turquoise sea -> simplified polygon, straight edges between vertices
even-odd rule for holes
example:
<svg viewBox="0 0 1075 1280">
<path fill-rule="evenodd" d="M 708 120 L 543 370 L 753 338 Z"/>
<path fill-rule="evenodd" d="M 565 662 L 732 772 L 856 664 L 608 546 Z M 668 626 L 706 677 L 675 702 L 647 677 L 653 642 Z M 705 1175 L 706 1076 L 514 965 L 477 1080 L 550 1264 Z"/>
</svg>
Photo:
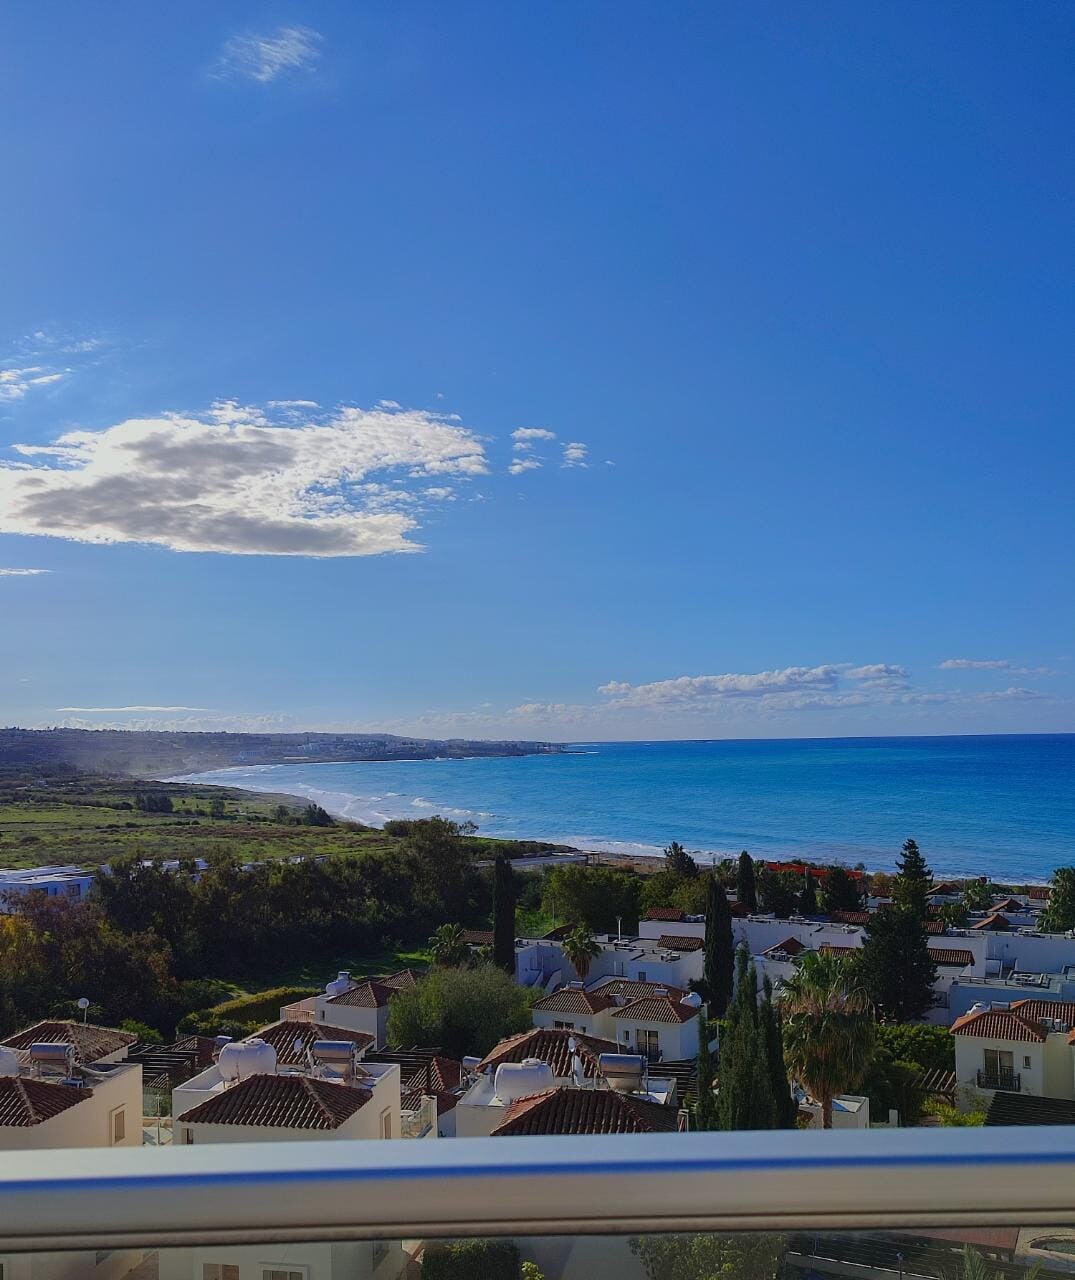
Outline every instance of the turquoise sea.
<svg viewBox="0 0 1075 1280">
<path fill-rule="evenodd" d="M 303 764 L 235 768 L 198 775 L 203 780 L 312 797 L 334 813 L 379 826 L 388 817 L 441 815 L 476 822 L 482 834 L 557 840 L 591 849 L 656 854 L 672 839 L 694 850 L 723 854 L 748 849 L 757 857 L 803 856 L 865 863 L 871 869 L 891 868 L 904 838 L 915 837 L 935 869 L 948 874 L 984 874 L 1003 879 L 1046 880 L 1057 865 L 1075 864 L 1075 735 L 590 743 L 577 743 L 565 755 L 373 763 Z"/>
</svg>

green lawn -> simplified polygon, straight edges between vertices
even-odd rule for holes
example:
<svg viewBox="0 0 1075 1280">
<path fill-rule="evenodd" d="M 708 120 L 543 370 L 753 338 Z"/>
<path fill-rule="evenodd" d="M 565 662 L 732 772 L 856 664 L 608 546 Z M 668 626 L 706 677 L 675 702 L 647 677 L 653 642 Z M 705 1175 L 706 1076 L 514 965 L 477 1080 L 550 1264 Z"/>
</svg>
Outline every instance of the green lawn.
<svg viewBox="0 0 1075 1280">
<path fill-rule="evenodd" d="M 216 975 L 226 982 L 234 995 L 245 995 L 281 987 L 308 987 L 320 989 L 341 970 L 348 970 L 355 978 L 392 973 L 407 967 L 424 968 L 429 965 L 429 955 L 425 949 L 405 946 L 362 956 L 344 955 L 333 960 L 286 966 L 259 973 L 256 979 Z"/>
</svg>

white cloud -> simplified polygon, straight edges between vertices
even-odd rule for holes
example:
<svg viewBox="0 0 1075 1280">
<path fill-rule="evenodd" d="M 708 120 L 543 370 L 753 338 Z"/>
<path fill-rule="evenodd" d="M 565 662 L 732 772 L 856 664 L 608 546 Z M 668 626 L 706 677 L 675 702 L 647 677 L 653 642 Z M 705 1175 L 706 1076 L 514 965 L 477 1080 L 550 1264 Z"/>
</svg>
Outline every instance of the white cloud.
<svg viewBox="0 0 1075 1280">
<path fill-rule="evenodd" d="M 35 576 L 47 574 L 51 573 L 51 570 L 39 568 L 0 568 L 0 577 L 12 577 Z"/>
<path fill-rule="evenodd" d="M 267 84 L 284 77 L 313 73 L 321 56 L 322 36 L 313 29 L 303 26 L 282 26 L 273 32 L 265 34 L 248 33 L 234 36 L 225 43 L 212 74 L 219 79 L 241 79 Z"/>
<path fill-rule="evenodd" d="M 563 454 L 562 467 L 588 467 L 587 461 L 588 449 L 586 445 L 579 442 L 567 443 L 563 448 Z"/>
<path fill-rule="evenodd" d="M 511 433 L 514 440 L 519 441 L 555 441 L 556 433 L 544 428 L 518 428 Z"/>
<path fill-rule="evenodd" d="M 387 399 L 382 399 L 377 401 L 378 408 L 379 407 L 392 410 L 397 410 L 402 408 L 401 404 L 395 400 Z"/>
<path fill-rule="evenodd" d="M 395 473 L 405 486 L 409 481 L 461 479 L 488 473 L 483 444 L 466 428 L 428 411 L 347 408 L 274 424 L 262 409 L 220 401 L 202 416 L 175 414 L 126 421 L 100 431 L 70 431 L 47 446 L 15 445 L 23 461 L 0 464 L 0 532 L 58 537 L 88 543 L 146 542 L 176 551 L 328 557 L 371 555 L 421 549 L 409 536 L 418 526 L 413 514 L 371 502 L 362 486 Z"/>
<path fill-rule="evenodd" d="M 33 389 L 57 383 L 69 374 L 70 370 L 49 371 L 42 366 L 28 366 L 20 368 L 8 368 L 0 369 L 0 401 L 11 401 L 20 400 Z"/>
<path fill-rule="evenodd" d="M 106 713 L 161 712 L 190 712 L 209 711 L 209 708 L 178 705 L 173 706 L 151 705 L 128 705 L 126 706 L 100 707 L 66 706 L 57 708 L 57 712 L 66 713 L 101 714 Z"/>
<path fill-rule="evenodd" d="M 959 670 L 1002 671 L 1023 675 L 1053 675 L 1058 674 L 1047 667 L 1032 667 L 1021 666 L 1009 659 L 985 659 L 949 658 L 938 664 L 938 670 Z"/>
<path fill-rule="evenodd" d="M 539 459 L 531 457 L 523 457 L 517 459 L 511 463 L 508 469 L 509 474 L 516 475 L 532 470 L 541 468 L 543 464 Z"/>
</svg>

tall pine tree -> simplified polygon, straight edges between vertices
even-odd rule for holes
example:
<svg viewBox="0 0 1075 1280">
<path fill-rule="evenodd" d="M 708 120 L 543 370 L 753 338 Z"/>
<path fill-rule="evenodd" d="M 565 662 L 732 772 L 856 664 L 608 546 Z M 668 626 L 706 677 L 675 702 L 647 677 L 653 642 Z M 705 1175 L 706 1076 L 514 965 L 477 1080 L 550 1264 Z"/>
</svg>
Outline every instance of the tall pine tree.
<svg viewBox="0 0 1075 1280">
<path fill-rule="evenodd" d="M 914 839 L 907 839 L 902 848 L 901 855 L 897 860 L 897 873 L 893 888 L 893 896 L 897 906 L 909 908 L 922 918 L 926 915 L 927 899 L 933 888 L 932 874 Z"/>
<path fill-rule="evenodd" d="M 829 868 L 824 880 L 823 897 L 824 909 L 829 912 L 836 911 L 856 911 L 862 909 L 862 893 L 858 882 L 844 867 L 837 865 Z"/>
<path fill-rule="evenodd" d="M 510 860 L 502 853 L 498 853 L 494 862 L 493 903 L 494 927 L 493 962 L 514 978 L 516 970 L 514 947 L 516 895 L 513 871 Z"/>
<path fill-rule="evenodd" d="M 804 878 L 804 883 L 798 906 L 799 913 L 805 916 L 817 915 L 818 909 L 816 882 L 810 871 L 806 870 Z"/>
<path fill-rule="evenodd" d="M 739 856 L 737 868 L 737 902 L 752 914 L 757 912 L 757 896 L 754 861 L 748 852 L 744 850 Z"/>
<path fill-rule="evenodd" d="M 725 892 L 714 874 L 708 877 L 706 898 L 703 979 L 704 995 L 712 1013 L 718 1019 L 724 1016 L 732 993 L 734 965 L 734 949 L 731 916 Z"/>
<path fill-rule="evenodd" d="M 936 966 L 929 948 L 923 918 L 911 906 L 893 906 L 873 913 L 870 917 L 862 947 L 854 954 L 854 976 L 874 1007 L 878 1019 L 888 1022 L 912 1022 L 922 1017 L 932 1007 L 937 976 Z"/>
<path fill-rule="evenodd" d="M 710 1131 L 718 1128 L 717 1117 L 716 1096 L 714 1092 L 715 1067 L 709 1044 L 712 1032 L 706 1014 L 702 1012 L 699 1019 L 699 1049 L 697 1057 L 697 1096 L 692 1115 L 693 1127 L 699 1131 Z"/>
</svg>

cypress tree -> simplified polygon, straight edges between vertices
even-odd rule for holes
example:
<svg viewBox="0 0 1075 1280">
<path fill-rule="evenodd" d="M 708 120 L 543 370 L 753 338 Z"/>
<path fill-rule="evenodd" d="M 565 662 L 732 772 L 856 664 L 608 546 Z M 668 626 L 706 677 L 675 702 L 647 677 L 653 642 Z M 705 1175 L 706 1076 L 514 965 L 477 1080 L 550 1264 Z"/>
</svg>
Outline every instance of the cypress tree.
<svg viewBox="0 0 1075 1280">
<path fill-rule="evenodd" d="M 515 977 L 515 915 L 516 899 L 514 875 L 510 860 L 502 853 L 498 853 L 494 862 L 493 897 L 494 930 L 493 953 L 493 962 L 510 975 Z"/>
<path fill-rule="evenodd" d="M 766 1038 L 760 1025 L 757 1003 L 757 973 L 746 946 L 740 948 L 737 957 L 737 976 L 735 996 L 729 1008 L 720 1043 L 719 1077 L 720 1083 L 716 1109 L 717 1127 L 722 1130 L 745 1130 L 773 1128 L 774 1112 Z"/>
<path fill-rule="evenodd" d="M 782 1027 L 780 1013 L 772 998 L 773 990 L 771 981 L 767 975 L 764 981 L 764 995 L 760 1013 L 760 1017 L 767 1046 L 773 1114 L 773 1129 L 792 1129 L 796 1127 L 798 1108 L 796 1101 L 792 1096 L 789 1078 L 784 1056 Z"/>
<path fill-rule="evenodd" d="M 937 977 L 936 966 L 929 948 L 923 918 L 911 906 L 893 906 L 871 914 L 862 948 L 854 954 L 855 976 L 873 1005 L 878 1018 L 890 1022 L 912 1022 L 923 1016 L 933 1003 L 933 987 Z"/>
<path fill-rule="evenodd" d="M 710 1131 L 718 1128 L 716 1099 L 713 1089 L 715 1078 L 715 1067 L 709 1044 L 711 1033 L 709 1022 L 703 1011 L 699 1018 L 699 1048 L 697 1058 L 697 1097 L 693 1110 L 693 1120 L 694 1128 L 699 1131 Z"/>
<path fill-rule="evenodd" d="M 808 869 L 805 874 L 803 889 L 801 893 L 798 908 L 800 914 L 809 916 L 816 914 L 818 909 L 816 882 Z"/>
<path fill-rule="evenodd" d="M 862 894 L 858 883 L 843 866 L 830 867 L 825 879 L 823 894 L 825 910 L 831 912 L 836 910 L 845 911 L 862 910 Z"/>
<path fill-rule="evenodd" d="M 715 876 L 710 875 L 707 884 L 703 979 L 704 993 L 711 1010 L 716 1018 L 724 1017 L 732 993 L 734 968 L 735 964 L 731 916 L 725 892 Z"/>
<path fill-rule="evenodd" d="M 753 860 L 747 851 L 743 851 L 739 856 L 737 870 L 737 901 L 752 914 L 757 912 L 757 894 L 755 878 L 755 869 Z"/>
</svg>

